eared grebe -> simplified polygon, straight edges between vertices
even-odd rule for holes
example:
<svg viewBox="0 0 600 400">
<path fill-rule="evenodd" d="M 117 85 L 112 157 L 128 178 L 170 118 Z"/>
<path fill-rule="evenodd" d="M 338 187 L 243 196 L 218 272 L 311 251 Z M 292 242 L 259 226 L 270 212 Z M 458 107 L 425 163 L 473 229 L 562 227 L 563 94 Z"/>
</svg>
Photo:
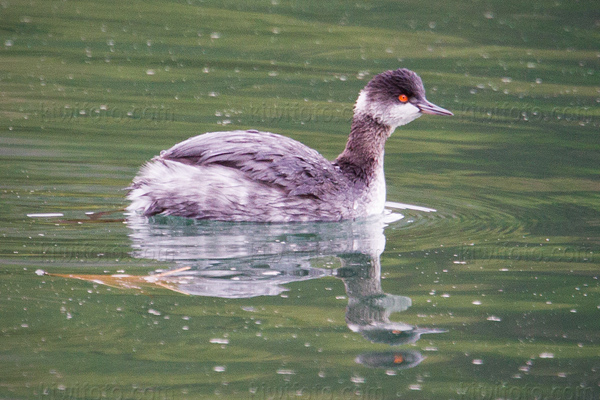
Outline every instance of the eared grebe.
<svg viewBox="0 0 600 400">
<path fill-rule="evenodd" d="M 385 143 L 396 127 L 409 123 L 423 114 L 454 115 L 449 111 L 427 101 L 422 81 L 416 73 L 406 69 L 384 72 L 374 77 L 360 93 L 355 105 L 350 134 L 344 151 L 331 163 L 316 151 L 292 139 L 279 135 L 255 130 L 206 133 L 186 140 L 161 153 L 143 166 L 129 189 L 130 211 L 139 211 L 148 216 L 158 214 L 227 221 L 279 222 L 304 221 L 335 221 L 360 218 L 383 213 L 386 194 L 383 164 Z"/>
</svg>

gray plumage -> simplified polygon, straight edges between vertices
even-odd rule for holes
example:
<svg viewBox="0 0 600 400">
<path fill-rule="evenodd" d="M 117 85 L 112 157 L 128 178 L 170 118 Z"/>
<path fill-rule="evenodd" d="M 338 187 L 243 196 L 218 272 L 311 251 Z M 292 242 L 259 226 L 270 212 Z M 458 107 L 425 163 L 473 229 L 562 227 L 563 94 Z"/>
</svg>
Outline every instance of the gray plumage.
<svg viewBox="0 0 600 400">
<path fill-rule="evenodd" d="M 289 196 L 305 196 L 323 200 L 328 196 L 345 191 L 348 181 L 333 164 L 316 151 L 292 139 L 276 134 L 251 130 L 245 131 L 213 132 L 191 138 L 174 146 L 170 149 L 161 152 L 160 159 L 171 160 L 199 167 L 206 167 L 212 165 L 220 165 L 242 171 L 249 179 L 279 188 Z"/>
<path fill-rule="evenodd" d="M 385 142 L 397 126 L 410 122 L 424 112 L 447 115 L 451 113 L 426 101 L 421 79 L 411 71 L 401 69 L 377 75 L 365 88 L 357 101 L 349 139 L 345 150 L 334 162 L 330 162 L 316 151 L 292 139 L 279 135 L 255 130 L 206 133 L 186 140 L 161 153 L 143 167 L 131 186 L 128 197 L 132 202 L 128 209 L 132 211 L 141 211 L 144 215 L 165 214 L 201 219 L 210 219 L 230 221 L 280 222 L 303 221 L 334 221 L 359 218 L 383 212 L 385 197 L 385 182 L 383 174 L 383 155 Z M 401 93 L 410 96 L 411 101 L 403 103 L 397 99 Z"/>
</svg>

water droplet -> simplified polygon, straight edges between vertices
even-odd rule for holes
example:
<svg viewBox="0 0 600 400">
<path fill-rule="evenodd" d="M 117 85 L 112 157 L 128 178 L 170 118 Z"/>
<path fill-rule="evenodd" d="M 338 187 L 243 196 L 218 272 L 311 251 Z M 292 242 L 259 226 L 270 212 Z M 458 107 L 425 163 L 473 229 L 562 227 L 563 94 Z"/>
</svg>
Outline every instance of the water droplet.
<svg viewBox="0 0 600 400">
<path fill-rule="evenodd" d="M 296 372 L 294 370 L 288 369 L 278 369 L 276 372 L 277 374 L 282 375 L 294 375 Z"/>
</svg>

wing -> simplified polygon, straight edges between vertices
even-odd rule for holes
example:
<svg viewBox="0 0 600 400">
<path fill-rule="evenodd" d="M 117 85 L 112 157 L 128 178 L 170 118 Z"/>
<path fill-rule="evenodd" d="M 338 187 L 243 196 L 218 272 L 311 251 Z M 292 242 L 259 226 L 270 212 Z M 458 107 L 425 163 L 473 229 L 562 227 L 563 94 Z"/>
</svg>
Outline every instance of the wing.
<svg viewBox="0 0 600 400">
<path fill-rule="evenodd" d="M 251 130 L 247 131 L 212 132 L 190 138 L 160 153 L 160 158 L 197 166 L 221 165 L 241 171 L 249 178 L 268 185 L 279 186 L 292 196 L 312 196 L 318 198 L 334 195 L 345 190 L 349 184 L 343 174 L 329 161 L 316 151 L 295 140 L 276 134 Z"/>
</svg>

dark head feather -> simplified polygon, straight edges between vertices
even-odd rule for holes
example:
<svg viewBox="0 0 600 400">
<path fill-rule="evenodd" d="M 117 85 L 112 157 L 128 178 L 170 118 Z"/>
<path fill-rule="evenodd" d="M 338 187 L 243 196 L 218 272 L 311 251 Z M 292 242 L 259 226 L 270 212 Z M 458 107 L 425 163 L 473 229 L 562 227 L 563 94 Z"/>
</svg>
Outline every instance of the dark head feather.
<svg viewBox="0 0 600 400">
<path fill-rule="evenodd" d="M 421 78 L 415 73 L 407 69 L 398 69 L 396 70 L 390 70 L 377 75 L 365 87 L 369 100 L 383 103 L 398 99 L 398 95 L 405 94 L 410 98 L 425 99 L 425 90 Z"/>
</svg>

